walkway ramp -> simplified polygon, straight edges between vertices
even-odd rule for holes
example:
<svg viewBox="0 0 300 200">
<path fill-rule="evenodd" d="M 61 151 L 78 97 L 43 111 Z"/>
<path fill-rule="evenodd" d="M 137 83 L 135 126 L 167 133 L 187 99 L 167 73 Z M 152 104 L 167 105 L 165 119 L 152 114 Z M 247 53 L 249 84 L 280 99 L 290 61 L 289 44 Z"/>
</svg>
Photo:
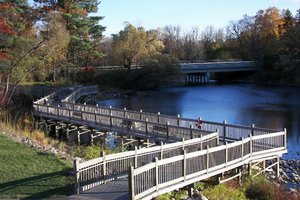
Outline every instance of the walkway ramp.
<svg viewBox="0 0 300 200">
<path fill-rule="evenodd" d="M 75 200 L 95 200 L 93 199 L 102 200 L 129 200 L 130 195 L 129 194 L 128 179 L 119 179 L 100 186 L 99 187 L 95 187 L 89 190 L 83 192 L 78 195 L 73 195 L 68 198 L 68 199 Z"/>
<path fill-rule="evenodd" d="M 251 163 L 263 161 L 270 159 L 276 159 L 276 171 L 279 175 L 279 159 L 287 150 L 287 130 L 277 130 L 258 128 L 254 126 L 244 126 L 222 123 L 183 118 L 179 116 L 171 116 L 130 110 L 124 109 L 116 109 L 98 106 L 77 104 L 72 101 L 83 95 L 95 92 L 95 87 L 89 87 L 67 95 L 60 95 L 53 94 L 34 102 L 34 115 L 38 118 L 46 118 L 60 123 L 73 124 L 77 126 L 84 126 L 90 129 L 104 129 L 147 139 L 151 138 L 156 141 L 165 141 L 169 144 L 131 151 L 108 155 L 83 162 L 74 160 L 76 195 L 69 197 L 75 199 L 151 199 L 159 195 L 191 184 L 204 179 L 218 175 L 232 169 L 240 168 L 244 165 L 250 165 L 249 170 L 251 170 Z M 55 101 L 44 104 L 45 100 L 65 98 L 56 105 Z M 81 135 L 78 131 L 78 141 Z"/>
</svg>

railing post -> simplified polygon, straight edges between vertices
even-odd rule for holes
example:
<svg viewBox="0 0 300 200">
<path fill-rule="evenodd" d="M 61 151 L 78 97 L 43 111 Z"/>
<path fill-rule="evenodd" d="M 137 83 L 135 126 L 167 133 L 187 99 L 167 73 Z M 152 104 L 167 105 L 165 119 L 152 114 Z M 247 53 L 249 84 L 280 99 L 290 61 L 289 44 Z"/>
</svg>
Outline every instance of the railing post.
<svg viewBox="0 0 300 200">
<path fill-rule="evenodd" d="M 284 148 L 287 149 L 287 130 L 288 129 L 284 128 Z"/>
<path fill-rule="evenodd" d="M 216 147 L 217 146 L 219 146 L 219 141 L 220 143 L 219 139 L 220 141 L 219 134 L 219 129 L 216 129 L 217 137 Z"/>
<path fill-rule="evenodd" d="M 136 169 L 138 167 L 137 158 L 138 157 L 137 152 L 138 150 L 136 145 L 135 147 L 135 151 L 134 164 L 134 168 Z"/>
<path fill-rule="evenodd" d="M 58 105 L 57 110 L 57 116 L 59 120 L 59 109 L 60 105 Z"/>
<path fill-rule="evenodd" d="M 180 126 L 180 114 L 178 114 L 177 117 L 177 126 Z"/>
<path fill-rule="evenodd" d="M 193 125 L 190 125 L 190 139 L 193 139 Z"/>
<path fill-rule="evenodd" d="M 113 125 L 112 112 L 112 108 L 113 107 L 109 106 L 109 110 L 110 122 L 110 127 L 114 126 Z"/>
<path fill-rule="evenodd" d="M 158 167 L 158 158 L 157 157 L 153 158 L 155 159 L 155 179 L 156 191 L 158 191 L 159 187 L 159 179 L 158 174 L 159 176 Z"/>
<path fill-rule="evenodd" d="M 201 140 L 200 147 L 201 149 L 200 150 L 204 149 L 203 148 L 203 135 L 201 134 L 200 136 Z"/>
<path fill-rule="evenodd" d="M 75 180 L 75 194 L 78 194 L 76 195 L 80 194 L 80 179 L 79 164 L 79 159 L 77 158 L 75 158 L 74 162 L 73 160 L 74 164 Z"/>
<path fill-rule="evenodd" d="M 187 151 L 183 150 L 183 164 L 182 168 L 183 172 L 184 181 L 186 181 L 186 152 Z"/>
<path fill-rule="evenodd" d="M 253 137 L 254 133 L 255 124 L 251 124 L 251 134 Z"/>
<path fill-rule="evenodd" d="M 227 123 L 225 119 L 223 122 L 223 136 L 224 144 L 226 141 L 226 137 L 227 139 L 226 133 L 227 135 L 226 130 L 226 123 Z"/>
<path fill-rule="evenodd" d="M 209 171 L 209 147 L 207 144 L 207 163 L 206 161 L 207 167 L 207 175 Z"/>
<path fill-rule="evenodd" d="M 145 130 L 147 138 L 148 138 L 149 133 L 148 130 L 148 118 L 146 118 L 145 123 Z"/>
<path fill-rule="evenodd" d="M 249 151 L 251 158 L 252 156 L 253 146 L 252 145 L 253 143 L 252 138 L 252 134 L 250 134 L 249 136 L 250 138 L 249 147 Z"/>
<path fill-rule="evenodd" d="M 280 158 L 278 155 L 276 161 L 277 161 L 276 170 L 276 177 L 278 178 L 280 174 Z"/>
<path fill-rule="evenodd" d="M 242 136 L 241 140 L 242 142 L 241 149 L 242 147 L 241 152 L 241 158 L 243 162 L 244 152 L 244 139 Z"/>
<path fill-rule="evenodd" d="M 102 158 L 103 156 L 103 181 L 105 185 L 106 183 L 106 174 L 107 176 L 106 170 L 107 172 L 106 167 L 106 154 L 103 150 L 100 154 Z"/>
<path fill-rule="evenodd" d="M 169 122 L 167 120 L 166 124 L 167 132 L 167 139 L 169 139 L 169 135 L 170 137 L 169 132 Z"/>
<path fill-rule="evenodd" d="M 83 111 L 86 112 L 86 102 L 84 102 L 83 107 Z"/>
<path fill-rule="evenodd" d="M 163 142 L 161 142 L 161 147 L 160 156 L 160 160 L 164 159 L 163 158 Z"/>
<path fill-rule="evenodd" d="M 142 120 L 142 112 L 143 112 L 141 108 L 140 113 L 140 120 Z"/>
<path fill-rule="evenodd" d="M 182 149 L 184 152 L 185 148 L 185 142 L 184 144 L 185 139 L 183 137 L 182 139 Z"/>
<path fill-rule="evenodd" d="M 129 171 L 128 177 L 129 191 L 129 195 L 131 200 L 134 200 L 135 198 L 135 189 L 134 185 L 135 187 L 134 182 L 134 167 L 132 166 L 130 166 L 128 171 Z"/>
<path fill-rule="evenodd" d="M 225 148 L 226 146 L 225 151 L 225 167 L 227 167 L 228 157 L 228 144 L 226 140 L 225 144 Z"/>
<path fill-rule="evenodd" d="M 160 123 L 160 112 L 158 112 L 157 115 L 157 122 Z"/>
</svg>

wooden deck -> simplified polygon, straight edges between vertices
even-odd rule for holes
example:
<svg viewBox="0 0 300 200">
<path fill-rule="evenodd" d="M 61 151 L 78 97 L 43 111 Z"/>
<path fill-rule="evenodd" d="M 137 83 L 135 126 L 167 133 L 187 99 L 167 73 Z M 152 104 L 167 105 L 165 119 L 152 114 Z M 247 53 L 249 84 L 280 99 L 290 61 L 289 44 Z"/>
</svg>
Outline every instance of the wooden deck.
<svg viewBox="0 0 300 200">
<path fill-rule="evenodd" d="M 80 199 L 87 200 L 95 200 L 93 199 L 102 200 L 128 200 L 130 199 L 128 183 L 128 179 L 121 179 L 113 181 L 106 184 L 100 186 L 102 187 L 95 187 L 89 190 L 83 192 L 78 195 L 73 195 L 68 198 L 68 199 L 75 200 L 82 200 Z"/>
<path fill-rule="evenodd" d="M 163 141 L 168 144 L 135 150 L 116 154 L 108 155 L 84 162 L 74 161 L 76 193 L 80 196 L 71 196 L 70 199 L 151 199 L 161 194 L 189 185 L 193 183 L 225 172 L 232 169 L 239 168 L 245 164 L 250 165 L 249 170 L 251 172 L 251 163 L 273 158 L 277 159 L 277 174 L 279 174 L 279 159 L 287 150 L 287 138 L 286 131 L 258 128 L 253 125 L 249 126 L 243 126 L 221 123 L 206 121 L 199 119 L 189 119 L 173 116 L 136 111 L 124 109 L 118 109 L 82 104 L 77 104 L 71 101 L 79 98 L 83 94 L 95 93 L 95 87 L 80 88 L 55 105 L 50 99 L 58 95 L 52 94 L 34 103 L 34 116 L 51 119 L 58 121 L 100 130 L 114 131 L 126 135 L 158 141 Z M 201 129 L 195 126 L 197 122 L 201 124 Z M 44 103 L 46 98 L 49 103 Z"/>
</svg>

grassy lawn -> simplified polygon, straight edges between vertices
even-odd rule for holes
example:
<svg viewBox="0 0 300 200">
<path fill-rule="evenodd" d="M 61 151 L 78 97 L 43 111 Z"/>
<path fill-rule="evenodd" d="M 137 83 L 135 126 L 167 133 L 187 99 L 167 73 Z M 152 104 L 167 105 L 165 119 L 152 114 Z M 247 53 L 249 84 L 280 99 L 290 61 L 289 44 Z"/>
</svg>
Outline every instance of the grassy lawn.
<svg viewBox="0 0 300 200">
<path fill-rule="evenodd" d="M 23 144 L 17 143 L 0 133 L 0 198 L 29 198 L 58 197 L 72 194 L 74 190 L 72 186 L 72 176 L 69 176 L 72 167 L 71 163 L 66 162 L 54 155 L 44 154 Z"/>
</svg>

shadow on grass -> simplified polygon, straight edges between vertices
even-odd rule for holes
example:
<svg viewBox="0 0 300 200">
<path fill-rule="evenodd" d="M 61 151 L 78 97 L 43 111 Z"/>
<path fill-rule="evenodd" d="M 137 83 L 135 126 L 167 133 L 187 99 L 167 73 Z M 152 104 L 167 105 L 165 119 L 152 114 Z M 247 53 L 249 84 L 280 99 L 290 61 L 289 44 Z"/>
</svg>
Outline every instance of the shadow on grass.
<svg viewBox="0 0 300 200">
<path fill-rule="evenodd" d="M 0 184 L 0 198 L 11 198 L 32 199 L 52 197 L 67 196 L 72 195 L 74 191 L 72 183 L 72 178 L 70 175 L 70 170 L 64 170 L 60 171 L 31 177 L 12 181 L 3 183 Z"/>
</svg>

